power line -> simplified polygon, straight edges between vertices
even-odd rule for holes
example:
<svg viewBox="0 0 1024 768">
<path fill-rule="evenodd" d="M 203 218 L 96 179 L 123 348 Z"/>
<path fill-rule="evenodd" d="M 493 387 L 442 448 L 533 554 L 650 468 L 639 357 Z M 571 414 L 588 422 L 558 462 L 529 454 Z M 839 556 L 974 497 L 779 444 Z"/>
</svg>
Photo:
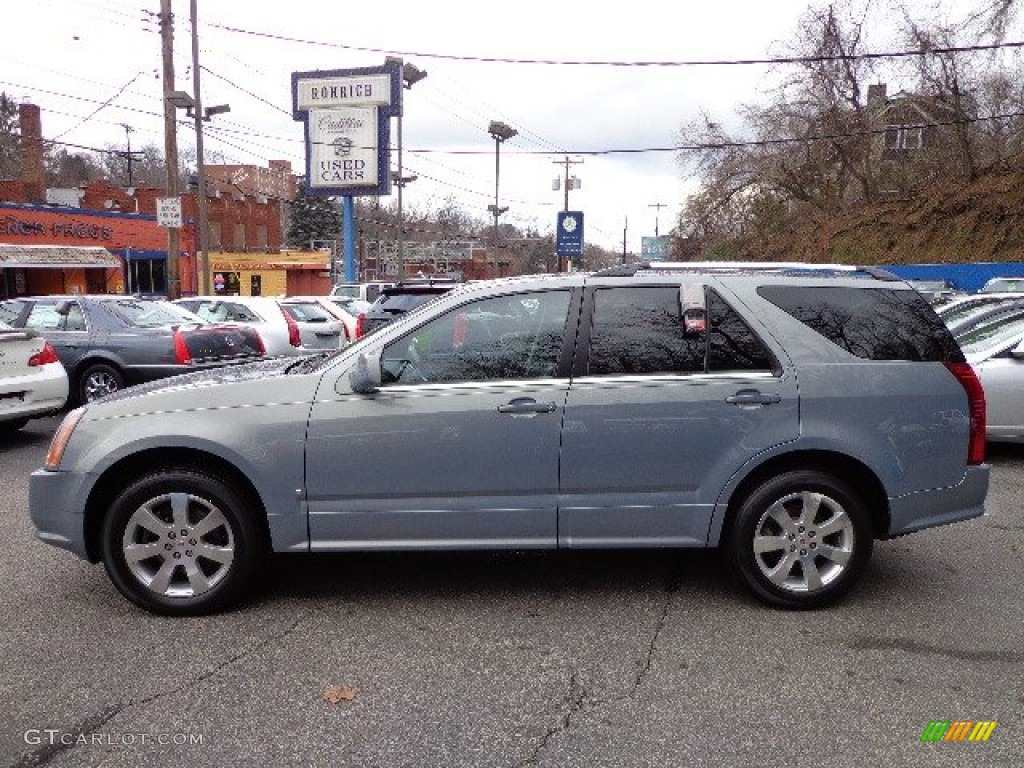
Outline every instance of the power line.
<svg viewBox="0 0 1024 768">
<path fill-rule="evenodd" d="M 542 59 L 445 54 L 421 51 L 398 51 L 388 48 L 361 46 L 283 35 L 210 22 L 209 26 L 233 33 L 285 42 L 368 53 L 382 54 L 413 58 L 482 63 L 570 66 L 591 66 L 667 68 L 707 66 L 735 66 L 797 64 L 904 58 L 931 55 L 947 55 L 1019 48 L 1024 48 L 1024 41 L 1015 41 L 976 45 L 936 47 L 897 51 L 826 55 L 769 57 L 734 59 L 701 59 L 668 61 L 648 60 Z"/>
</svg>

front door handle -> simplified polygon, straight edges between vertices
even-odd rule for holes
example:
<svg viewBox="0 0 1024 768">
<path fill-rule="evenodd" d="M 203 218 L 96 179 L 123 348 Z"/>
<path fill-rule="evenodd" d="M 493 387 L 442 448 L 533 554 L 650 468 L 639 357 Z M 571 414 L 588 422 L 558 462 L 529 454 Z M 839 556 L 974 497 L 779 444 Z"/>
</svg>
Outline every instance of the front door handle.
<svg viewBox="0 0 1024 768">
<path fill-rule="evenodd" d="M 548 402 L 540 403 L 533 399 L 524 397 L 511 400 L 508 404 L 497 406 L 498 413 L 517 414 L 548 413 L 556 411 L 556 402 Z"/>
<path fill-rule="evenodd" d="M 741 406 L 750 405 L 760 405 L 775 404 L 781 402 L 781 396 L 777 394 L 766 394 L 754 389 L 745 389 L 739 391 L 735 395 L 725 398 L 727 403 Z"/>
</svg>

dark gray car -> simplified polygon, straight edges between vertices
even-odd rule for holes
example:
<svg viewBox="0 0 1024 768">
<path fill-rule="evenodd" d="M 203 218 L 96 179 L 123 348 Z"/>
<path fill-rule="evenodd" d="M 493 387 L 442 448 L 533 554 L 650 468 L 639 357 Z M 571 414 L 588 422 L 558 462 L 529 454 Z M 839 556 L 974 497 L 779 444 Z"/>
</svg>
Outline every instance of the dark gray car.
<svg viewBox="0 0 1024 768">
<path fill-rule="evenodd" d="M 905 283 L 845 268 L 664 264 L 618 268 L 605 273 L 519 278 L 465 284 L 338 353 L 186 376 L 173 386 L 145 385 L 68 414 L 52 445 L 47 465 L 30 479 L 30 512 L 40 538 L 104 566 L 124 595 L 150 611 L 193 614 L 225 606 L 250 584 L 265 552 L 663 547 L 720 547 L 744 586 L 770 605 L 811 608 L 835 602 L 855 585 L 871 554 L 873 541 L 983 515 L 990 471 L 984 460 L 984 398 L 977 378 L 931 306 Z"/>
<path fill-rule="evenodd" d="M 264 356 L 263 342 L 253 329 L 218 326 L 204 322 L 189 312 L 166 301 L 119 295 L 73 295 L 11 299 L 0 303 L 0 319 L 12 326 L 35 330 L 53 345 L 70 378 L 70 398 L 73 402 L 88 403 L 130 385 L 204 369 L 253 361 Z"/>
</svg>

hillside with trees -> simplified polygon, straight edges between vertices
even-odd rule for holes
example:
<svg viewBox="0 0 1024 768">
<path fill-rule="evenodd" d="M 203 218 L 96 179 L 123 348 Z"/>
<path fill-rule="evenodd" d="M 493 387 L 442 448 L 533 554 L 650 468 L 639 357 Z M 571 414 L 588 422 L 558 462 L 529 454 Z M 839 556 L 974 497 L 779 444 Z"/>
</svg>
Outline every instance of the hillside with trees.
<svg viewBox="0 0 1024 768">
<path fill-rule="evenodd" d="M 984 7 L 964 25 L 948 26 L 915 17 L 904 7 L 896 17 L 903 55 L 882 54 L 870 46 L 863 8 L 825 5 L 807 11 L 789 49 L 785 72 L 767 103 L 745 105 L 738 116 L 740 127 L 730 132 L 708 115 L 681 129 L 682 168 L 700 178 L 701 186 L 685 205 L 674 233 L 693 255 L 711 259 L 773 259 L 873 263 L 1024 260 L 1024 92 L 1019 43 L 1004 40 L 1017 3 L 1005 0 Z M 890 91 L 886 82 L 901 83 L 900 90 Z"/>
</svg>

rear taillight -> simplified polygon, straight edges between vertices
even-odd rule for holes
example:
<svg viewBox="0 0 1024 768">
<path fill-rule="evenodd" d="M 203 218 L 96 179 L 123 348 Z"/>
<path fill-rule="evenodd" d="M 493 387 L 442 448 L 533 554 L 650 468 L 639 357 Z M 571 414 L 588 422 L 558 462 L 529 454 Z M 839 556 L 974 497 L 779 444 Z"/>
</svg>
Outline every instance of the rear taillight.
<svg viewBox="0 0 1024 768">
<path fill-rule="evenodd" d="M 59 362 L 57 355 L 55 350 L 49 342 L 45 342 L 43 348 L 38 352 L 30 356 L 27 364 L 31 367 L 40 366 Z"/>
<path fill-rule="evenodd" d="M 263 340 L 261 335 L 257 332 L 255 332 L 256 339 L 259 355 L 266 355 L 266 348 Z"/>
<path fill-rule="evenodd" d="M 981 383 L 973 369 L 968 363 L 946 362 L 946 367 L 956 378 L 963 387 L 968 397 L 968 409 L 970 424 L 970 432 L 967 461 L 969 465 L 978 465 L 984 462 L 985 451 L 986 407 L 984 391 Z"/>
<path fill-rule="evenodd" d="M 183 335 L 180 331 L 175 331 L 173 335 L 175 358 L 177 364 L 185 365 L 193 362 L 192 357 Z"/>
<path fill-rule="evenodd" d="M 282 307 L 280 307 L 282 313 L 285 319 L 288 331 L 289 344 L 294 347 L 298 347 L 301 346 L 301 340 L 299 328 L 294 318 Z"/>
<path fill-rule="evenodd" d="M 360 313 L 357 317 L 355 328 L 355 339 L 359 339 L 363 337 L 365 333 L 365 313 Z"/>
</svg>

